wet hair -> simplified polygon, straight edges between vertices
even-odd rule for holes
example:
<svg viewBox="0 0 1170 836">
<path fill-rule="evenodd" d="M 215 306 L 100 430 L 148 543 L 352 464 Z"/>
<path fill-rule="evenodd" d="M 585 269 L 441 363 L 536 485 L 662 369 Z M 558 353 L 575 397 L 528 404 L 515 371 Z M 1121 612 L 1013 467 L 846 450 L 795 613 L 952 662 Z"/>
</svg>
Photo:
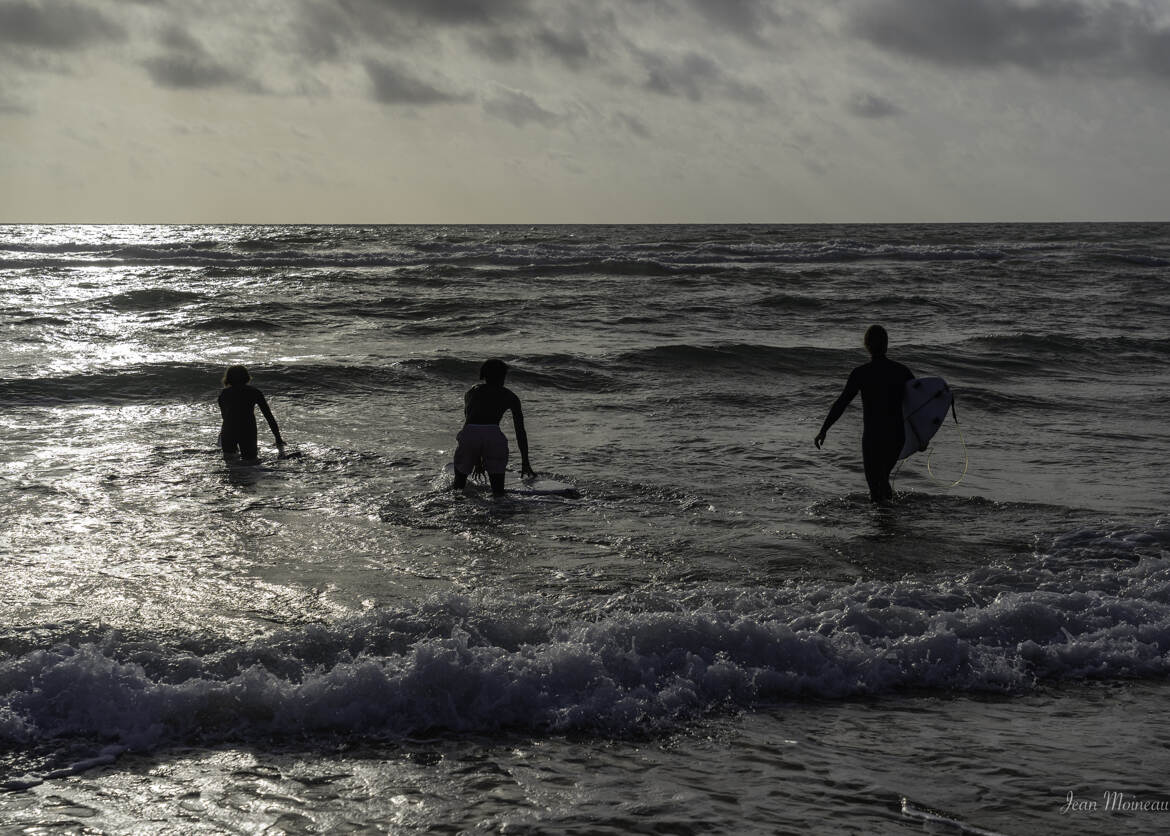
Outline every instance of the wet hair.
<svg viewBox="0 0 1170 836">
<path fill-rule="evenodd" d="M 250 382 L 251 377 L 246 367 L 239 365 L 235 365 L 227 368 L 223 377 L 223 386 L 227 386 L 242 385 Z"/>
<path fill-rule="evenodd" d="M 502 385 L 509 369 L 508 365 L 504 361 L 497 359 L 490 359 L 483 363 L 480 369 L 479 378 L 489 383 Z"/>
<path fill-rule="evenodd" d="M 875 324 L 870 326 L 865 333 L 864 344 L 872 356 L 877 357 L 885 356 L 888 349 L 888 335 L 883 326 Z"/>
</svg>

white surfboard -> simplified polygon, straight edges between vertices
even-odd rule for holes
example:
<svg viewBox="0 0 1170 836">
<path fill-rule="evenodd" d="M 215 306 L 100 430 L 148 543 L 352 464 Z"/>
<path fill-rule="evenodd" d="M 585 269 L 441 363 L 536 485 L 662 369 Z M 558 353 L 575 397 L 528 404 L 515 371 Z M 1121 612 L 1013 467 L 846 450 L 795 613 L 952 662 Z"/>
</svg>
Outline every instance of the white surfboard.
<svg viewBox="0 0 1170 836">
<path fill-rule="evenodd" d="M 580 492 L 576 487 L 556 480 L 538 478 L 534 480 L 525 480 L 515 487 L 506 487 L 504 495 L 511 498 L 538 497 L 559 497 L 573 499 L 580 498 Z M 464 490 L 475 494 L 490 495 L 490 486 L 469 479 Z"/>
<path fill-rule="evenodd" d="M 523 480 L 520 487 L 506 489 L 509 495 L 526 496 L 558 496 L 568 498 L 579 498 L 580 494 L 577 488 L 571 484 L 539 476 L 534 479 Z"/>
<path fill-rule="evenodd" d="M 916 452 L 924 451 L 932 438 L 941 426 L 952 406 L 953 396 L 946 382 L 940 377 L 910 379 L 905 385 L 903 396 L 903 408 L 905 441 L 898 459 L 905 458 Z"/>
<path fill-rule="evenodd" d="M 548 496 L 568 498 L 580 498 L 580 492 L 574 485 L 547 477 L 538 475 L 534 478 L 525 478 L 513 483 L 512 487 L 505 487 L 506 495 L 514 497 L 529 497 Z M 490 488 L 486 481 L 480 481 L 472 478 L 467 481 L 465 490 L 475 493 L 488 493 Z M 453 476 L 454 470 L 453 465 L 449 463 L 445 466 L 444 471 L 447 476 Z"/>
</svg>

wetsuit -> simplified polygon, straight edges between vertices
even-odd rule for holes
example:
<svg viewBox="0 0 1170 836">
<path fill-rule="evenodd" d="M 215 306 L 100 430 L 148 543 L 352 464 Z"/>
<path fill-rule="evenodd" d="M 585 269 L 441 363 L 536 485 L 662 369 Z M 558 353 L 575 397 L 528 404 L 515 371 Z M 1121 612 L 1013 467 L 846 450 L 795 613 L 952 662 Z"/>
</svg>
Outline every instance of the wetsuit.
<svg viewBox="0 0 1170 836">
<path fill-rule="evenodd" d="M 503 491 L 503 478 L 508 458 L 507 440 L 498 426 L 505 412 L 511 410 L 517 443 L 521 452 L 523 468 L 527 470 L 529 460 L 528 445 L 520 399 L 511 390 L 500 384 L 480 383 L 468 390 L 465 396 L 465 423 L 457 438 L 458 444 L 453 458 L 456 472 L 456 487 L 460 487 L 481 461 L 492 480 L 493 490 Z"/>
<path fill-rule="evenodd" d="M 906 366 L 882 356 L 852 370 L 842 393 L 830 410 L 821 430 L 822 435 L 838 420 L 857 393 L 861 392 L 863 407 L 863 427 L 862 446 L 864 467 L 871 498 L 878 502 L 892 499 L 893 493 L 889 478 L 904 442 L 904 428 L 902 408 L 904 384 L 915 376 Z"/>
<path fill-rule="evenodd" d="M 246 384 L 239 384 L 225 387 L 217 398 L 223 421 L 220 436 L 220 441 L 225 458 L 229 458 L 238 451 L 241 458 L 247 460 L 258 459 L 257 426 L 253 409 L 258 405 L 272 432 L 278 447 L 284 445 L 277 423 L 262 393 L 256 388 Z"/>
</svg>

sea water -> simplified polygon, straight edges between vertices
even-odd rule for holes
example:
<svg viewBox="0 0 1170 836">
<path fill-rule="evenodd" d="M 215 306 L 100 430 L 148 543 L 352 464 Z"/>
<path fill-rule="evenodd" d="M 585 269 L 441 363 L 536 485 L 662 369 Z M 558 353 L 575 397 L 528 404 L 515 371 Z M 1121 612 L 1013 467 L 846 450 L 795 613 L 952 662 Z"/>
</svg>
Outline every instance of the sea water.
<svg viewBox="0 0 1170 836">
<path fill-rule="evenodd" d="M 1170 527 L 1166 463 L 1170 458 L 1170 225 L 1077 225 L 385 227 L 321 226 L 0 226 L 0 786 L 0 827 L 27 832 L 988 833 L 1164 833 L 1169 827 Z M 860 404 L 854 404 L 818 451 L 811 442 L 851 368 L 867 360 L 860 338 L 871 322 L 888 327 L 893 358 L 951 384 L 957 407 L 930 447 L 895 472 L 896 505 L 871 507 L 860 466 Z M 579 495 L 492 497 L 446 490 L 463 395 L 487 357 L 504 358 L 524 407 L 535 470 Z M 234 363 L 245 363 L 272 406 L 293 457 L 279 459 L 261 420 L 261 466 L 226 466 L 217 448 L 219 377 Z"/>
</svg>

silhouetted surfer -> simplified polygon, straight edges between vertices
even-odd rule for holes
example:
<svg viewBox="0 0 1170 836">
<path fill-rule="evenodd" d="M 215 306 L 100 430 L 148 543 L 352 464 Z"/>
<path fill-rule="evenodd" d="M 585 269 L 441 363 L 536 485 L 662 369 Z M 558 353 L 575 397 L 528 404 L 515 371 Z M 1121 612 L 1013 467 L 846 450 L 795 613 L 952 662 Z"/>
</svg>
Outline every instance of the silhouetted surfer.
<svg viewBox="0 0 1170 836">
<path fill-rule="evenodd" d="M 263 394 L 256 388 L 250 385 L 251 375 L 243 365 L 228 367 L 223 378 L 224 388 L 217 399 L 223 420 L 220 436 L 220 442 L 225 460 L 232 460 L 237 456 L 246 463 L 258 462 L 257 426 L 253 409 L 258 405 L 272 432 L 279 451 L 283 455 L 285 445 L 274 417 Z"/>
<path fill-rule="evenodd" d="M 463 489 L 470 474 L 482 468 L 488 473 L 493 495 L 504 494 L 505 472 L 508 459 L 508 443 L 499 425 L 505 412 L 511 410 L 517 444 L 521 454 L 521 471 L 524 476 L 536 476 L 530 466 L 528 444 L 520 400 L 516 394 L 504 386 L 508 367 L 502 360 L 490 359 L 481 366 L 480 377 L 484 382 L 473 386 L 465 395 L 465 424 L 457 436 L 457 446 L 454 456 L 454 489 Z"/>
<path fill-rule="evenodd" d="M 862 397 L 864 426 L 862 440 L 863 461 L 871 498 L 874 502 L 884 502 L 893 498 L 889 477 L 904 443 L 904 429 L 902 408 L 904 385 L 915 376 L 907 367 L 887 358 L 888 334 L 881 325 L 873 325 L 865 332 L 864 343 L 871 356 L 871 361 L 852 370 L 842 393 L 830 410 L 814 442 L 818 450 L 824 442 L 828 430 L 840 417 L 859 391 Z"/>
</svg>

